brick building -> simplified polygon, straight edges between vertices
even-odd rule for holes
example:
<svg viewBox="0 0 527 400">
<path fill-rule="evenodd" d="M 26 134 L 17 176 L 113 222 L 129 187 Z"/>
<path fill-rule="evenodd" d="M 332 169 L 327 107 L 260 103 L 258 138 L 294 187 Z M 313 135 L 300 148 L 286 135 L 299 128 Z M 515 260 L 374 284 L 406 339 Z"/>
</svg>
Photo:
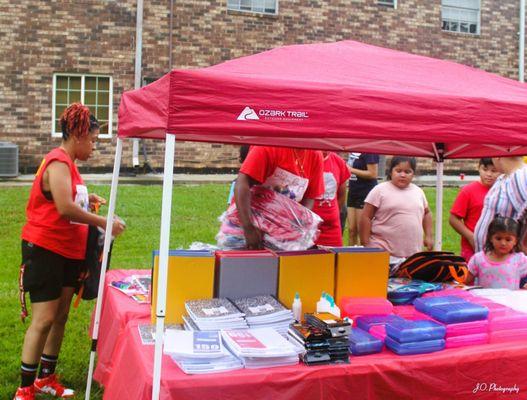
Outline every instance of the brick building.
<svg viewBox="0 0 527 400">
<path fill-rule="evenodd" d="M 202 67 L 287 44 L 326 42 L 350 39 L 437 58 L 452 60 L 515 79 L 518 75 L 519 1 L 437 0 L 178 0 L 173 2 L 172 50 L 170 54 L 170 1 L 148 0 L 144 2 L 143 27 L 142 78 L 146 83 L 168 73 L 171 54 L 173 68 L 189 68 Z M 20 150 L 20 167 L 22 172 L 35 170 L 44 154 L 61 141 L 56 122 L 65 105 L 76 100 L 83 100 L 106 125 L 95 156 L 82 168 L 93 170 L 109 170 L 113 164 L 114 143 L 117 129 L 117 111 L 122 92 L 133 88 L 136 27 L 136 0 L 77 0 L 47 1 L 27 0 L 23 2 L 0 1 L 0 95 L 0 140 L 18 143 Z M 177 143 L 176 167 L 188 169 L 207 168 L 237 168 L 237 147 L 214 144 Z M 157 168 L 162 165 L 163 149 L 159 143 L 145 141 L 145 149 L 151 164 Z M 445 167 L 452 172 L 472 168 L 473 162 L 448 161 Z M 131 145 L 127 143 L 123 156 L 123 167 L 131 167 Z"/>
</svg>

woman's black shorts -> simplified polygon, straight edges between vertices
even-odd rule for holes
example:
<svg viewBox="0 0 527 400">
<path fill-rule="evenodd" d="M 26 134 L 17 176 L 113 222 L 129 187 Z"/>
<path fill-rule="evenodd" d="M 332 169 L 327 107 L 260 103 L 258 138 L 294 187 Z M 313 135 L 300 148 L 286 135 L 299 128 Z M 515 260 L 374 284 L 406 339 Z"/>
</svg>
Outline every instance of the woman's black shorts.
<svg viewBox="0 0 527 400">
<path fill-rule="evenodd" d="M 72 287 L 77 288 L 79 282 L 79 278 L 83 261 L 66 258 L 58 254 L 23 240 L 22 243 L 22 264 L 24 267 L 24 271 L 22 279 L 24 291 L 30 293 L 30 298 L 32 303 L 55 300 L 61 297 L 62 287 Z"/>
</svg>

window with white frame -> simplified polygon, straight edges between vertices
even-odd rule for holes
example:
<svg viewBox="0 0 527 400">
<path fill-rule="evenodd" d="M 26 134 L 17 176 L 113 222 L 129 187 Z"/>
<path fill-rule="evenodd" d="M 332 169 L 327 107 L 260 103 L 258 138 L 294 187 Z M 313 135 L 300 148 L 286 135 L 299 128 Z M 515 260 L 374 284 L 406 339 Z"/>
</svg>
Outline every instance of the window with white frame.
<svg viewBox="0 0 527 400">
<path fill-rule="evenodd" d="M 83 74 L 59 74 L 53 75 L 53 98 L 52 121 L 52 136 L 57 137 L 62 137 L 62 132 L 59 120 L 63 112 L 71 103 L 80 102 L 88 107 L 90 111 L 97 119 L 100 125 L 100 138 L 110 138 L 112 133 L 112 77 L 106 76 Z"/>
<path fill-rule="evenodd" d="M 377 3 L 377 4 L 393 8 L 397 8 L 397 0 L 378 0 Z"/>
<path fill-rule="evenodd" d="M 244 11 L 257 13 L 270 14 L 278 14 L 278 0 L 227 0 L 227 7 L 229 10 Z"/>
<path fill-rule="evenodd" d="M 471 34 L 480 34 L 480 0 L 442 0 L 442 5 L 441 9 L 442 13 L 442 30 L 456 32 Z"/>
</svg>

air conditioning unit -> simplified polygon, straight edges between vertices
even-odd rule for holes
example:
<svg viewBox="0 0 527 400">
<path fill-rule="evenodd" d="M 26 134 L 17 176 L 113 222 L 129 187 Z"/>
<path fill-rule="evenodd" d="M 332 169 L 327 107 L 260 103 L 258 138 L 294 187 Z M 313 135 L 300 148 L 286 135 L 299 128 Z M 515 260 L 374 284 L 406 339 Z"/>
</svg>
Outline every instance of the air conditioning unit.
<svg viewBox="0 0 527 400">
<path fill-rule="evenodd" d="M 15 144 L 7 142 L 0 142 L 0 178 L 5 177 L 17 177 L 19 172 L 18 155 L 18 146 Z"/>
</svg>

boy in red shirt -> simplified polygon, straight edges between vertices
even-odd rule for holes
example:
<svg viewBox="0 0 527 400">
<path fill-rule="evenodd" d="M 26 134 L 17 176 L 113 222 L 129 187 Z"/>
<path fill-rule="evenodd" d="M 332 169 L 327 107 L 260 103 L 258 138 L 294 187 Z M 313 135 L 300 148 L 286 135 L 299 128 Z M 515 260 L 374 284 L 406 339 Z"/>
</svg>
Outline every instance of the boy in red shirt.
<svg viewBox="0 0 527 400">
<path fill-rule="evenodd" d="M 461 235 L 461 256 L 468 261 L 474 253 L 474 230 L 482 212 L 485 196 L 500 174 L 493 164 L 491 158 L 482 158 L 479 162 L 478 172 L 480 176 L 480 180 L 470 183 L 462 188 L 452 206 L 450 213 L 449 222 L 453 229 Z"/>
<path fill-rule="evenodd" d="M 235 192 L 235 200 L 246 241 L 247 249 L 262 249 L 262 234 L 251 222 L 250 187 L 255 184 L 261 184 L 287 196 L 312 210 L 314 199 L 321 197 L 324 191 L 323 170 L 323 159 L 321 151 L 277 147 L 257 146 L 251 146 L 249 153 L 241 167 L 236 181 Z"/>
<path fill-rule="evenodd" d="M 346 203 L 346 184 L 351 174 L 344 160 L 335 153 L 323 151 L 324 161 L 324 179 L 325 191 L 322 198 L 316 200 L 313 210 L 316 213 L 324 220 L 320 227 L 320 235 L 316 242 L 317 245 L 334 246 L 342 246 L 342 233 L 340 217 L 340 210 Z"/>
</svg>

